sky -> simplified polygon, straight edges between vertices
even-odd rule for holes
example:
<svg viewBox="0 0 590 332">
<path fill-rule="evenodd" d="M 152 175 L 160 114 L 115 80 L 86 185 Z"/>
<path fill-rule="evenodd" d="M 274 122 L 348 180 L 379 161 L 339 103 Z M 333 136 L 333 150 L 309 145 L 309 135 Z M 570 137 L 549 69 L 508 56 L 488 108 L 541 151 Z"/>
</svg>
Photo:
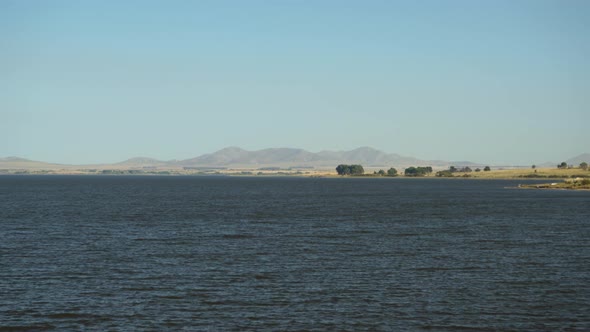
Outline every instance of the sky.
<svg viewBox="0 0 590 332">
<path fill-rule="evenodd" d="M 233 145 L 250 150 L 279 147 L 303 148 L 314 153 L 323 150 L 348 150 L 363 146 L 423 159 L 460 160 L 496 164 L 526 165 L 548 161 L 557 162 L 590 151 L 590 1 L 559 0 L 429 1 L 313 1 L 309 0 L 161 1 L 24 1 L 0 0 L 0 157 L 16 156 L 49 162 L 83 164 L 118 162 L 138 155 L 165 160 L 190 158 Z"/>
</svg>

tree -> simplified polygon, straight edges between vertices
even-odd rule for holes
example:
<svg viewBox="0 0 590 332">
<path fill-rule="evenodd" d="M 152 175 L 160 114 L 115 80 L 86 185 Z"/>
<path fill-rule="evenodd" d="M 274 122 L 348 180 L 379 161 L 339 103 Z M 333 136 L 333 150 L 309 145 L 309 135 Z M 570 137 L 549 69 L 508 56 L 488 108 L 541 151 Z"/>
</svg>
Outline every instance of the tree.
<svg viewBox="0 0 590 332">
<path fill-rule="evenodd" d="M 536 165 L 533 164 L 532 167 L 532 169 L 536 169 Z"/>
<path fill-rule="evenodd" d="M 454 166 L 450 166 L 449 170 L 452 174 L 453 173 L 458 171 L 456 167 Z"/>
<path fill-rule="evenodd" d="M 489 166 L 485 166 L 484 169 L 484 171 L 491 171 L 491 168 Z"/>
<path fill-rule="evenodd" d="M 557 168 L 560 169 L 567 169 L 568 167 L 567 163 L 565 162 L 561 162 L 558 166 L 557 164 Z"/>
<path fill-rule="evenodd" d="M 472 172 L 472 169 L 469 167 L 468 166 L 461 168 L 461 170 L 459 171 L 464 172 Z"/>
<path fill-rule="evenodd" d="M 418 172 L 417 168 L 412 166 L 413 167 L 409 167 L 404 170 L 404 175 L 407 176 L 418 176 Z"/>
<path fill-rule="evenodd" d="M 387 171 L 387 175 L 390 176 L 396 176 L 398 175 L 398 171 L 394 168 L 392 167 Z"/>
<path fill-rule="evenodd" d="M 364 174 L 364 170 L 362 166 L 360 165 L 351 165 L 351 175 L 360 175 Z"/>
<path fill-rule="evenodd" d="M 377 173 L 378 175 L 383 176 L 386 174 L 384 170 L 380 169 Z"/>
<path fill-rule="evenodd" d="M 579 167 L 584 170 L 587 170 L 588 168 L 588 164 L 587 162 L 584 162 L 580 163 Z"/>
<path fill-rule="evenodd" d="M 349 165 L 341 164 L 336 167 L 337 174 L 342 175 L 360 175 L 364 174 L 364 170 L 362 166 L 360 165 Z"/>
<path fill-rule="evenodd" d="M 404 174 L 406 176 L 424 176 L 432 172 L 432 168 L 430 166 L 426 167 L 413 167 L 413 166 L 405 169 Z"/>
<path fill-rule="evenodd" d="M 480 168 L 476 168 L 475 171 L 475 172 L 479 172 L 482 170 Z"/>
<path fill-rule="evenodd" d="M 348 165 L 341 164 L 336 167 L 336 172 L 337 170 L 338 175 L 349 175 L 350 173 L 350 171 Z"/>
</svg>

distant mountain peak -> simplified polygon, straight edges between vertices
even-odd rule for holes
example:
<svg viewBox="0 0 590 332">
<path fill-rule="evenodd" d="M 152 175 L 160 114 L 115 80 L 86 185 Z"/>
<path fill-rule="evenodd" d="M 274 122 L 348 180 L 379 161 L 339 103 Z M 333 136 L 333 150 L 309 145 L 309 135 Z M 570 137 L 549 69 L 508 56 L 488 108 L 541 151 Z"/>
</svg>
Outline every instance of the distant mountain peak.
<svg viewBox="0 0 590 332">
<path fill-rule="evenodd" d="M 10 157 L 6 157 L 0 158 L 0 161 L 5 162 L 31 162 L 33 161 L 28 159 L 12 156 L 8 156 Z"/>
<path fill-rule="evenodd" d="M 192 166 L 228 166 L 232 165 L 251 166 L 258 166 L 279 165 L 287 167 L 296 165 L 301 166 L 317 166 L 319 167 L 334 166 L 340 163 L 359 163 L 369 166 L 397 166 L 413 164 L 424 164 L 428 163 L 411 157 L 404 157 L 397 154 L 389 154 L 371 147 L 364 146 L 348 151 L 323 151 L 314 153 L 298 148 L 270 148 L 253 151 L 249 151 L 236 147 L 228 147 L 209 154 L 178 162 L 179 165 Z"/>
<path fill-rule="evenodd" d="M 567 164 L 577 166 L 581 163 L 583 162 L 590 163 L 590 153 L 584 153 L 569 159 L 566 162 Z"/>
<path fill-rule="evenodd" d="M 117 163 L 117 165 L 132 165 L 130 164 L 137 165 L 150 165 L 161 164 L 165 164 L 166 162 L 152 158 L 146 157 L 135 157 L 126 160 L 122 162 Z"/>
<path fill-rule="evenodd" d="M 246 167 L 308 167 L 331 168 L 335 167 L 339 164 L 360 164 L 367 167 L 397 167 L 420 166 L 446 167 L 451 166 L 482 165 L 466 161 L 458 161 L 452 162 L 440 160 L 424 160 L 392 153 L 388 153 L 371 147 L 365 146 L 346 151 L 337 151 L 323 150 L 316 153 L 297 148 L 269 148 L 253 151 L 249 151 L 236 146 L 230 146 L 215 152 L 201 155 L 191 159 L 162 161 L 154 158 L 146 157 L 136 157 L 111 165 L 122 167 L 180 167 L 184 166 L 213 167 L 235 167 L 239 168 Z M 0 168 L 7 169 L 51 169 L 75 166 L 49 163 L 12 156 L 7 157 L 0 157 Z M 584 153 L 565 161 L 571 165 L 577 166 L 583 162 L 590 162 L 590 153 Z M 548 167 L 557 165 L 551 162 Z M 110 164 L 99 165 L 103 167 Z"/>
<path fill-rule="evenodd" d="M 364 151 L 379 152 L 383 152 L 379 150 L 372 147 L 367 146 L 363 146 L 361 147 L 360 147 L 350 150 L 351 152 L 354 151 Z"/>
<path fill-rule="evenodd" d="M 231 147 L 226 147 L 222 149 L 215 152 L 213 153 L 231 152 L 243 152 L 247 151 L 239 147 L 235 146 L 229 146 Z"/>
</svg>

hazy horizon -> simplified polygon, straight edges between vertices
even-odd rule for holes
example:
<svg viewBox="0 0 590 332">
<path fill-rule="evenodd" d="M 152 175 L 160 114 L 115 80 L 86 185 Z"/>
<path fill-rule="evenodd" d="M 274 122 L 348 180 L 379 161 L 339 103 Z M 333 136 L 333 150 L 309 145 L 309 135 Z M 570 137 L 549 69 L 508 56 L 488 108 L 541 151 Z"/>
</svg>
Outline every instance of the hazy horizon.
<svg viewBox="0 0 590 332">
<path fill-rule="evenodd" d="M 410 163 L 415 165 L 415 162 L 407 161 L 416 157 L 412 156 L 402 155 L 365 146 L 349 150 L 329 150 L 311 151 L 303 149 L 290 147 L 275 147 L 253 150 L 249 150 L 236 146 L 231 146 L 213 152 L 193 156 L 189 158 L 176 158 L 164 160 L 147 156 L 134 156 L 121 160 L 107 162 L 103 161 L 92 163 L 64 163 L 57 161 L 37 160 L 24 158 L 28 160 L 53 164 L 69 165 L 74 166 L 85 166 L 112 165 L 129 161 L 135 162 L 134 159 L 153 159 L 163 163 L 188 161 L 193 159 L 200 158 L 221 153 L 227 158 L 232 155 L 232 151 L 228 156 L 228 150 L 238 149 L 244 151 L 252 153 L 261 153 L 265 152 L 265 159 L 269 156 L 267 150 L 277 150 L 277 161 L 268 161 L 263 164 L 276 165 L 283 163 L 297 163 L 297 161 L 284 161 L 284 151 L 279 150 L 300 150 L 318 155 L 325 161 L 326 156 L 321 153 L 350 153 L 354 151 L 361 150 L 361 155 L 365 154 L 367 149 L 376 152 L 384 153 L 388 155 L 397 155 L 404 160 L 393 162 L 381 162 L 383 165 L 388 164 L 397 165 Z M 542 167 L 549 164 L 554 165 L 559 163 L 565 161 L 575 166 L 580 162 L 577 161 L 572 163 L 568 161 L 582 156 L 587 157 L 590 153 L 583 153 L 578 155 L 562 159 L 559 161 L 554 160 L 552 161 L 534 162 L 526 164 L 512 164 L 492 162 L 482 162 L 475 160 L 458 159 L 454 160 L 438 159 L 427 159 L 417 158 L 419 160 L 418 164 L 424 164 L 424 162 L 431 162 L 435 164 L 442 162 L 454 163 L 460 166 L 464 164 L 477 164 L 493 166 L 505 166 L 528 167 L 532 165 L 536 165 Z M 344 162 L 360 162 L 340 156 L 334 159 Z M 0 156 L 0 162 L 2 158 L 12 158 L 10 157 L 23 158 L 18 156 Z M 217 166 L 227 165 L 224 162 Z M 237 164 L 242 164 L 245 162 L 237 162 Z M 372 165 L 375 162 L 367 162 Z M 205 164 L 211 165 L 211 163 L 206 162 Z M 236 164 L 235 161 L 229 164 Z M 304 165 L 310 162 L 303 162 Z M 247 159 L 252 157 L 244 157 Z M 590 159 L 586 158 L 584 161 Z"/>
<path fill-rule="evenodd" d="M 519 165 L 562 161 L 588 152 L 588 125 L 590 121 L 590 1 L 535 1 L 478 2 L 464 1 L 368 1 L 274 2 L 252 1 L 84 2 L 66 1 L 40 2 L 0 1 L 0 157 L 14 156 L 54 163 L 75 164 L 113 163 L 140 156 L 162 160 L 188 159 L 234 145 L 249 151 L 279 147 L 300 148 L 311 152 L 351 150 L 363 146 L 420 159 Z"/>
</svg>

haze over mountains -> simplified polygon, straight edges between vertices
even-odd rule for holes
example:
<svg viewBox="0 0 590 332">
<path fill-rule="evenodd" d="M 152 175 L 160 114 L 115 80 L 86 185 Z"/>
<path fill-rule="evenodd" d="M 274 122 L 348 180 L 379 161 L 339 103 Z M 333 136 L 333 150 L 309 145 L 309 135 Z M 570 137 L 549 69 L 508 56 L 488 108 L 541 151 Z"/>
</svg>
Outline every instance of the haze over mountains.
<svg viewBox="0 0 590 332">
<path fill-rule="evenodd" d="M 211 154 L 207 154 L 194 158 L 177 162 L 180 164 L 188 166 L 231 166 L 235 165 L 254 166 L 258 165 L 267 166 L 303 166 L 307 167 L 334 166 L 343 163 L 357 163 L 369 166 L 399 165 L 420 164 L 425 162 L 412 157 L 406 157 L 395 154 L 389 154 L 372 148 L 366 147 L 359 148 L 349 151 L 323 151 L 316 153 L 309 152 L 303 149 L 285 148 L 272 148 L 255 151 L 249 151 L 236 147 L 228 147 Z"/>
<path fill-rule="evenodd" d="M 87 167 L 98 167 L 135 168 L 156 167 L 160 168 L 171 167 L 193 167 L 198 168 L 214 167 L 233 168 L 288 167 L 300 167 L 333 168 L 340 163 L 355 164 L 361 164 L 368 167 L 389 166 L 401 167 L 426 165 L 439 166 L 447 166 L 451 162 L 443 161 L 427 161 L 392 153 L 388 153 L 368 147 L 363 147 L 348 151 L 322 151 L 315 153 L 301 149 L 291 148 L 271 148 L 254 151 L 245 150 L 238 147 L 228 147 L 212 153 L 202 155 L 189 159 L 164 161 L 146 157 L 136 157 L 118 163 L 97 165 L 83 165 Z M 7 168 L 8 164 L 15 166 L 21 165 L 34 168 L 54 167 L 59 165 L 30 161 L 20 158 L 10 158 L 0 159 L 0 168 Z M 454 164 L 473 165 L 469 162 L 455 162 Z M 38 167 L 34 164 L 38 163 Z"/>
<path fill-rule="evenodd" d="M 416 158 L 392 153 L 388 153 L 369 147 L 362 147 L 348 151 L 322 151 L 315 153 L 301 149 L 291 148 L 271 148 L 254 151 L 250 151 L 235 147 L 228 147 L 215 152 L 184 160 L 178 160 L 164 161 L 146 157 L 137 157 L 113 164 L 89 165 L 64 165 L 47 163 L 15 157 L 0 158 L 0 168 L 45 169 L 52 169 L 62 167 L 97 167 L 136 168 L 155 167 L 159 168 L 174 167 L 217 167 L 230 168 L 291 167 L 301 167 L 332 168 L 339 164 L 361 164 L 367 167 L 397 167 L 422 166 L 447 167 L 451 165 L 469 166 L 482 165 L 474 162 L 464 161 L 422 160 Z M 590 154 L 586 153 L 572 158 L 566 161 L 568 164 L 577 165 L 583 161 L 590 161 Z M 548 162 L 546 166 L 551 166 Z"/>
</svg>

